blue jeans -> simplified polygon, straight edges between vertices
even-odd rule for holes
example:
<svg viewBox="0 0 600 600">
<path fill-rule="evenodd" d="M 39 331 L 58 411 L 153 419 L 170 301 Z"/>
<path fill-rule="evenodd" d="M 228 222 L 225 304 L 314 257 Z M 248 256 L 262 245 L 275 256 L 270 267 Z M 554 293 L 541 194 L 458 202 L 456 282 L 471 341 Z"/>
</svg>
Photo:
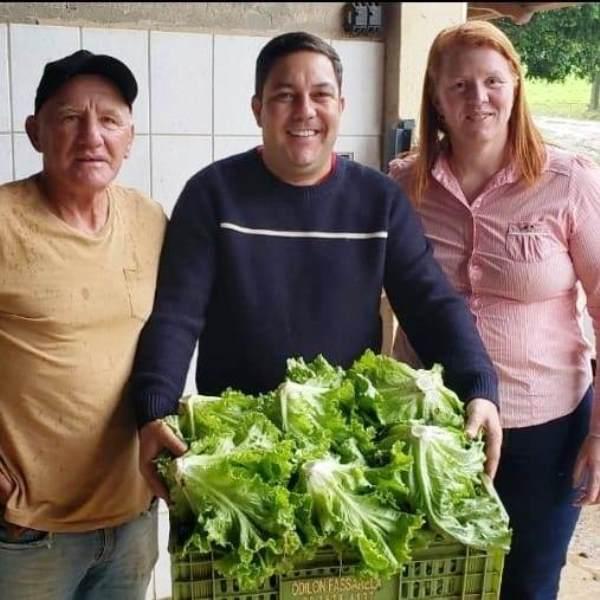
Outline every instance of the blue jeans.
<svg viewBox="0 0 600 600">
<path fill-rule="evenodd" d="M 572 486 L 572 477 L 577 454 L 587 434 L 593 393 L 591 387 L 575 411 L 569 415 L 540 425 L 525 428 L 505 429 L 500 464 L 494 483 L 510 517 L 513 534 L 511 550 L 506 559 L 501 592 L 501 600 L 555 600 L 558 592 L 561 570 L 565 563 L 568 547 L 581 509 L 572 505 L 577 493 Z"/>
<path fill-rule="evenodd" d="M 6 528 L 0 525 L 0 597 L 4 600 L 144 600 L 151 573 L 158 556 L 157 529 L 157 501 L 149 509 L 133 520 L 120 526 L 81 533 L 50 533 L 27 529 L 15 540 L 10 539 Z"/>
</svg>

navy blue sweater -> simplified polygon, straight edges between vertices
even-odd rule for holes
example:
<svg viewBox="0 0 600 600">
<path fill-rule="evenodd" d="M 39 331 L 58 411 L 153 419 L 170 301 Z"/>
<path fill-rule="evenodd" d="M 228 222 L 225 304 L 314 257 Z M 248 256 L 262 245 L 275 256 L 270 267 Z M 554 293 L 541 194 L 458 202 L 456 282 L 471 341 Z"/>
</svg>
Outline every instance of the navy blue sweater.
<svg viewBox="0 0 600 600">
<path fill-rule="evenodd" d="M 273 389 L 283 380 L 288 357 L 301 356 L 310 361 L 321 352 L 330 362 L 346 368 L 368 348 L 378 351 L 381 345 L 380 297 L 383 287 L 398 318 L 423 363 L 428 367 L 437 361 L 445 367 L 445 381 L 465 401 L 478 396 L 497 402 L 497 378 L 463 299 L 451 287 L 435 260 L 411 205 L 396 183 L 377 171 L 340 157 L 324 183 L 300 188 L 280 181 L 267 170 L 257 149 L 216 162 L 193 176 L 182 191 L 168 226 L 162 254 L 154 310 L 140 337 L 130 388 L 140 425 L 176 411 L 195 344 L 199 341 L 196 382 L 199 393 L 216 395 L 229 387 L 253 394 Z"/>
</svg>

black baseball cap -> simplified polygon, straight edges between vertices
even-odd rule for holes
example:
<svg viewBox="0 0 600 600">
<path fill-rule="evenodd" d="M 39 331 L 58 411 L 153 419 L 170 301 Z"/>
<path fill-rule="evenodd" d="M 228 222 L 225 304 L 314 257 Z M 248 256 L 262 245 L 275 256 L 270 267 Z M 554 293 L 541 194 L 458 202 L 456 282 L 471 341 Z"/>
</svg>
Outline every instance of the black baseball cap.
<svg viewBox="0 0 600 600">
<path fill-rule="evenodd" d="M 37 89 L 35 100 L 35 113 L 37 114 L 42 105 L 57 92 L 59 88 L 72 78 L 78 75 L 89 74 L 98 75 L 106 78 L 116 85 L 130 108 L 137 95 L 138 89 L 136 80 L 132 72 L 126 65 L 116 58 L 106 55 L 95 54 L 87 50 L 79 50 L 74 53 L 55 61 L 47 63 Z"/>
</svg>

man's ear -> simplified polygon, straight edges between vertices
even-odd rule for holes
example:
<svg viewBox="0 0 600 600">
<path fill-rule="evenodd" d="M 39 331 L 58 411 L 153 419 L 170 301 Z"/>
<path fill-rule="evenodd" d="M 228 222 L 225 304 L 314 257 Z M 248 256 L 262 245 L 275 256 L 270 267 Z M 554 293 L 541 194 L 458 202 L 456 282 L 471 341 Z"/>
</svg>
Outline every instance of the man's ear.
<svg viewBox="0 0 600 600">
<path fill-rule="evenodd" d="M 262 107 L 262 101 L 257 97 L 259 96 L 253 95 L 251 102 L 251 106 L 256 122 L 259 127 L 262 127 L 261 118 L 260 114 Z"/>
<path fill-rule="evenodd" d="M 124 158 L 129 158 L 134 139 L 135 139 L 135 128 L 133 123 L 132 122 L 130 129 L 130 134 L 129 139 L 124 156 Z"/>
<path fill-rule="evenodd" d="M 39 141 L 39 133 L 38 122 L 35 115 L 31 115 L 26 118 L 25 125 L 25 129 L 29 139 L 32 145 L 37 152 L 41 152 L 41 147 Z"/>
<path fill-rule="evenodd" d="M 341 96 L 343 97 L 340 97 L 340 112 L 343 112 L 345 108 L 345 97 Z"/>
</svg>

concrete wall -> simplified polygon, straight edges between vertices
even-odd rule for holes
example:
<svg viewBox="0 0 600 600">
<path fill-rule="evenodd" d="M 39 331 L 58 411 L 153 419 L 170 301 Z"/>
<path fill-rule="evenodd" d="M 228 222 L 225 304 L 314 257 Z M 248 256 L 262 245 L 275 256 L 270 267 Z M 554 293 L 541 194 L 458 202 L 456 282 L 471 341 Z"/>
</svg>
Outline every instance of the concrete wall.
<svg viewBox="0 0 600 600">
<path fill-rule="evenodd" d="M 385 37 L 386 51 L 384 105 L 384 130 L 386 134 L 401 119 L 415 119 L 418 126 L 422 89 L 428 52 L 434 37 L 444 28 L 465 22 L 467 15 L 467 2 L 436 3 L 430 2 L 422 3 L 404 2 L 385 4 Z"/>
<path fill-rule="evenodd" d="M 295 30 L 307 30 L 323 37 L 338 39 L 350 37 L 343 30 L 343 14 L 346 3 L 338 2 L 313 3 L 303 2 L 280 3 L 276 2 L 254 3 L 248 2 L 228 3 L 206 2 L 125 3 L 93 2 L 39 3 L 24 2 L 20 3 L 0 3 L 0 22 L 57 25 L 69 25 L 167 30 L 175 31 L 224 32 L 231 34 L 266 35 Z"/>
<path fill-rule="evenodd" d="M 428 52 L 434 38 L 441 29 L 465 22 L 467 13 L 467 3 L 405 3 L 387 3 L 384 8 L 385 38 L 385 60 L 383 97 L 384 107 L 382 129 L 382 170 L 386 170 L 388 160 L 392 157 L 390 139 L 391 130 L 396 127 L 400 119 L 415 119 L 416 128 L 413 133 L 413 144 L 418 134 L 421 95 Z M 397 322 L 388 301 L 384 300 L 381 307 L 383 327 L 383 353 L 391 354 L 393 341 L 397 327 Z"/>
</svg>

